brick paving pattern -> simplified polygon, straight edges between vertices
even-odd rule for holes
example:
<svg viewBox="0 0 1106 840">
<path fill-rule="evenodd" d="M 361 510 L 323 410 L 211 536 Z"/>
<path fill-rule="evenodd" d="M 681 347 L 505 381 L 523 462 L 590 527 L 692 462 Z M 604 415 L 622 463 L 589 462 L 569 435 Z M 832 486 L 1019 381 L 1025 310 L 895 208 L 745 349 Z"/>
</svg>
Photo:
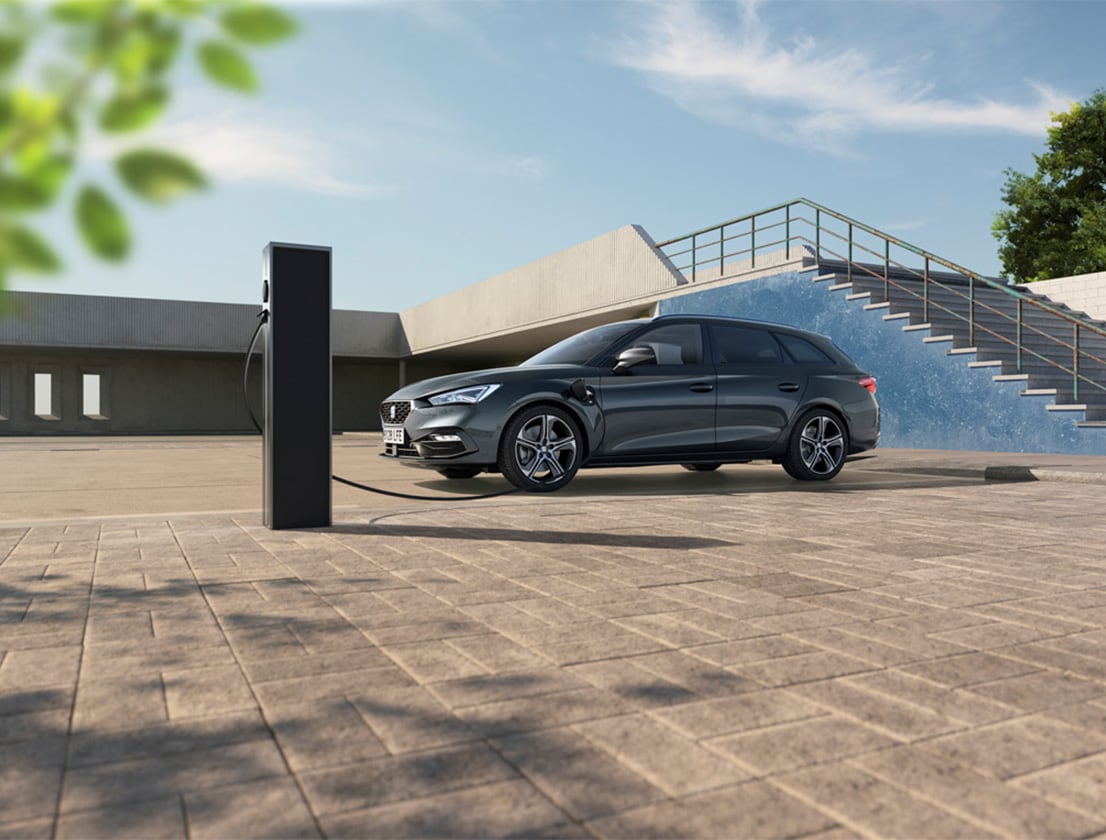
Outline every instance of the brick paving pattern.
<svg viewBox="0 0 1106 840">
<path fill-rule="evenodd" d="M 254 516 L 192 516 L 0 529 L 0 837 L 485 836 L 572 837 L 1084 837 L 1106 832 L 1106 527 L 1101 485 L 992 483 L 953 478 L 835 492 L 800 490 L 641 498 L 527 497 L 375 515 L 343 511 L 344 524 L 318 531 L 270 532 Z"/>
</svg>

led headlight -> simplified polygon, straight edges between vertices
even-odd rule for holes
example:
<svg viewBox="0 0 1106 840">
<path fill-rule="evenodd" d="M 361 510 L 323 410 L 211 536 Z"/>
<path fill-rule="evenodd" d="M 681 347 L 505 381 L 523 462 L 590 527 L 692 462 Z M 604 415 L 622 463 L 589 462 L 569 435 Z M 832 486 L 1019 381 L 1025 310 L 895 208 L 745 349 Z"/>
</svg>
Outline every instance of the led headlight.
<svg viewBox="0 0 1106 840">
<path fill-rule="evenodd" d="M 435 395 L 428 398 L 428 402 L 434 406 L 458 404 L 473 404 L 482 400 L 501 386 L 497 384 L 487 384 L 467 387 Z"/>
</svg>

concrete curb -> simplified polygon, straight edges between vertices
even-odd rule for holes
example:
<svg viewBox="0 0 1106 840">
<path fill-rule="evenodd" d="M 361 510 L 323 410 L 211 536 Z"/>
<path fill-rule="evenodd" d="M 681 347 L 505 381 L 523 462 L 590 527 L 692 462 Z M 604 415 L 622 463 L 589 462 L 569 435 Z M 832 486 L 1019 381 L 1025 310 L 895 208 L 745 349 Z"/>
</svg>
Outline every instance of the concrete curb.
<svg viewBox="0 0 1106 840">
<path fill-rule="evenodd" d="M 1106 473 L 1086 471 L 1018 466 L 993 466 L 985 468 L 983 477 L 986 481 L 1009 482 L 1046 481 L 1085 484 L 1099 484 L 1106 485 Z"/>
</svg>

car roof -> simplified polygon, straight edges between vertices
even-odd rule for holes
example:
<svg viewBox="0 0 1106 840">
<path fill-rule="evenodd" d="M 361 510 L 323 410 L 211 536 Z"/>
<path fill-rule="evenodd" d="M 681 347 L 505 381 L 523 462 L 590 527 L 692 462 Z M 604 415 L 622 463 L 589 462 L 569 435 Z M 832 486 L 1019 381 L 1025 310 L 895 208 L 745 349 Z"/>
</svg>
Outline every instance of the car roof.
<svg viewBox="0 0 1106 840">
<path fill-rule="evenodd" d="M 642 319 L 642 322 L 657 323 L 673 320 L 684 320 L 703 321 L 729 324 L 737 326 L 766 327 L 797 334 L 814 335 L 830 340 L 828 336 L 798 327 L 771 321 L 747 318 L 738 318 L 730 316 L 709 314 L 691 313 L 673 313 L 656 316 L 651 319 Z"/>
</svg>

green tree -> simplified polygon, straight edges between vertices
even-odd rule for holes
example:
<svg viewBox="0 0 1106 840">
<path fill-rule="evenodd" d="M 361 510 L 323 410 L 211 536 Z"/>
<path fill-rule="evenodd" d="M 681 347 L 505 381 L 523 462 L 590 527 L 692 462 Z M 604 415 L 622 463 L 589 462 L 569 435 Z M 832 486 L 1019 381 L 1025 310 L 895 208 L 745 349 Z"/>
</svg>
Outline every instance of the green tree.
<svg viewBox="0 0 1106 840">
<path fill-rule="evenodd" d="M 161 118 L 170 100 L 169 76 L 183 48 L 190 49 L 207 77 L 218 85 L 246 94 L 258 89 L 258 80 L 244 49 L 277 43 L 295 33 L 297 24 L 280 10 L 259 3 L 236 0 L 63 0 L 49 4 L 0 0 L 0 293 L 10 272 L 56 272 L 63 263 L 53 246 L 32 226 L 31 219 L 60 200 L 78 160 L 82 139 L 95 130 L 109 135 L 139 132 Z M 112 163 L 122 187 L 147 201 L 161 203 L 206 186 L 206 177 L 187 158 L 155 148 L 132 148 L 119 154 Z M 128 222 L 110 188 L 84 181 L 64 193 L 72 196 L 75 223 L 88 249 L 101 258 L 118 262 L 128 255 L 133 240 Z"/>
<path fill-rule="evenodd" d="M 1048 128 L 1047 151 L 1035 157 L 1038 171 L 1030 176 L 1007 168 L 1002 198 L 1009 208 L 996 213 L 991 231 L 999 243 L 998 252 L 1006 275 L 1020 281 L 1031 281 L 1106 270 L 1106 91 L 1099 89 L 1085 103 L 1074 103 L 1070 111 L 1052 115 L 1053 125 Z"/>
</svg>

